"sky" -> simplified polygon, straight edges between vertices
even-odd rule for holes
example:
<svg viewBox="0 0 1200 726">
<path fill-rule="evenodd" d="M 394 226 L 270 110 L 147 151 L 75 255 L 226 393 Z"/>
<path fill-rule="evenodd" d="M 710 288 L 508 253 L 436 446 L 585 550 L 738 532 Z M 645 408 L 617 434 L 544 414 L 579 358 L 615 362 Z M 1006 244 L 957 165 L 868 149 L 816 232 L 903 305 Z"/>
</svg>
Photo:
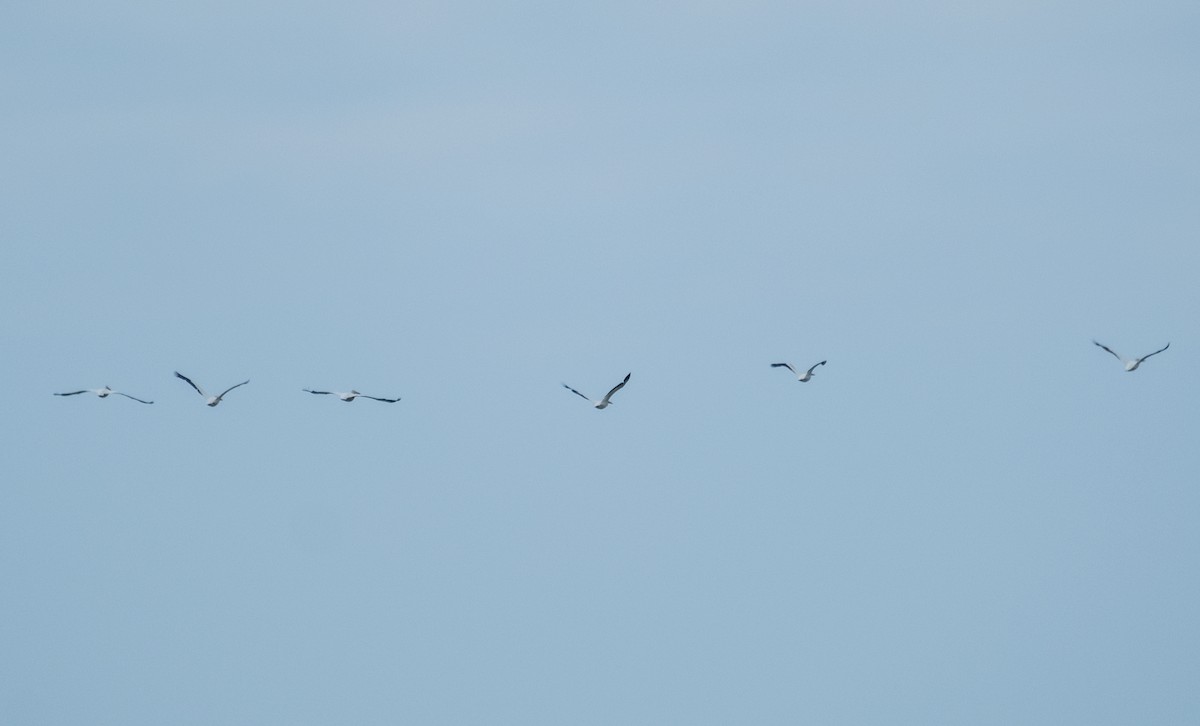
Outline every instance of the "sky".
<svg viewBox="0 0 1200 726">
<path fill-rule="evenodd" d="M 1200 453 L 1196 450 L 1200 162 L 1200 7 L 1190 2 L 722 2 L 51 2 L 0 7 L 0 320 L 7 413 L 0 423 L 0 722 L 15 724 L 1072 724 L 1187 723 L 1200 716 Z M 633 377 L 605 411 L 592 409 L 561 384 L 598 398 L 629 372 Z M 173 371 L 213 391 L 251 379 L 211 409 Z M 395 405 L 306 394 L 304 387 L 403 398 Z M 1129 374 L 1094 339 L 1129 357 L 1171 347 Z M 53 395 L 103 385 L 152 401 Z M 826 361 L 808 384 L 769 364 Z"/>
</svg>

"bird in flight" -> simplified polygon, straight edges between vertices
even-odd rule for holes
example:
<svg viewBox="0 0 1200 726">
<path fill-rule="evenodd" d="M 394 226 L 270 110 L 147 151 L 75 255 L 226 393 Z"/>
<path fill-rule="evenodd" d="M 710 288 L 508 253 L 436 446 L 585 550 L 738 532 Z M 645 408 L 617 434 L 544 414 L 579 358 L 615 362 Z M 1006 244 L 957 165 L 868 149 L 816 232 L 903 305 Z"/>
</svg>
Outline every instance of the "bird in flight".
<svg viewBox="0 0 1200 726">
<path fill-rule="evenodd" d="M 770 367 L 785 367 L 797 376 L 798 382 L 807 382 L 812 379 L 815 369 L 820 366 L 825 365 L 827 361 L 823 360 L 815 364 L 802 373 L 790 363 L 773 363 Z"/>
<path fill-rule="evenodd" d="M 308 393 L 320 395 L 336 395 L 341 400 L 345 402 L 351 402 L 360 397 L 387 403 L 394 403 L 402 399 L 398 397 L 394 399 L 382 398 L 364 395 L 354 389 L 348 392 L 319 391 L 308 389 L 301 389 Z"/>
<path fill-rule="evenodd" d="M 610 405 L 612 396 L 627 384 L 632 374 L 628 373 L 622 381 L 611 389 L 603 398 L 598 401 L 594 401 L 587 396 L 572 388 L 563 382 L 562 386 L 593 404 L 596 409 L 603 409 Z"/>
<path fill-rule="evenodd" d="M 1141 363 L 1150 357 L 1169 349 L 1170 343 L 1160 349 L 1139 358 L 1132 360 L 1126 359 L 1106 346 L 1094 340 L 1094 344 L 1116 357 L 1123 364 L 1126 371 L 1131 372 L 1137 369 Z"/>
<path fill-rule="evenodd" d="M 107 385 L 100 389 L 85 389 L 76 391 L 60 393 L 55 393 L 52 395 L 61 396 L 71 396 L 89 392 L 94 393 L 101 398 L 105 398 L 111 395 L 118 395 L 126 397 L 144 404 L 153 404 L 153 401 L 147 401 L 112 389 Z"/>
<path fill-rule="evenodd" d="M 226 394 L 238 387 L 248 384 L 250 381 L 248 380 L 230 387 L 217 396 L 210 396 L 206 393 L 196 384 L 189 378 L 176 371 L 175 376 L 186 382 L 194 388 L 201 396 L 206 398 L 206 404 L 210 407 L 214 407 L 218 405 Z"/>
</svg>

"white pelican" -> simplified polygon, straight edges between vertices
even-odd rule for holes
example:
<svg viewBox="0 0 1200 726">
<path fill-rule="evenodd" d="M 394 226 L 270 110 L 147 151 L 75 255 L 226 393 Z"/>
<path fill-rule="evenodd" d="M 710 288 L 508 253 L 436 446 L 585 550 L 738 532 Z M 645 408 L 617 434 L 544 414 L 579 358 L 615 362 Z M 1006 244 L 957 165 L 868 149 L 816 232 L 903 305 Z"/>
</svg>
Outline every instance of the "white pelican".
<svg viewBox="0 0 1200 726">
<path fill-rule="evenodd" d="M 183 380 L 193 387 L 199 394 L 207 399 L 206 402 L 209 407 L 214 407 L 218 405 L 226 394 L 236 388 L 249 383 L 249 380 L 243 382 L 230 387 L 220 394 L 216 396 L 210 396 L 206 393 L 196 384 L 189 378 L 176 371 L 175 376 Z"/>
<path fill-rule="evenodd" d="M 593 404 L 596 409 L 603 409 L 610 405 L 612 396 L 618 391 L 625 386 L 630 379 L 632 373 L 628 373 L 622 381 L 611 389 L 601 400 L 595 401 L 564 383 L 561 385 L 569 390 Z"/>
<path fill-rule="evenodd" d="M 1106 346 L 1094 340 L 1093 341 L 1094 344 L 1108 352 L 1122 362 L 1126 371 L 1131 372 L 1137 369 L 1141 363 L 1150 357 L 1166 350 L 1169 348 L 1170 343 L 1158 350 L 1141 357 L 1134 360 L 1129 360 L 1124 358 Z"/>
<path fill-rule="evenodd" d="M 812 379 L 815 369 L 819 366 L 825 365 L 827 361 L 823 360 L 815 364 L 802 373 L 795 368 L 791 363 L 777 363 L 771 364 L 771 367 L 787 367 L 792 373 L 796 375 L 799 382 L 807 382 Z"/>
<path fill-rule="evenodd" d="M 146 401 L 112 389 L 107 385 L 100 389 L 85 389 L 71 392 L 59 393 L 55 393 L 52 395 L 61 396 L 71 396 L 89 392 L 94 393 L 101 398 L 105 398 L 111 395 L 118 395 L 126 397 L 144 404 L 153 404 L 153 401 Z"/>
<path fill-rule="evenodd" d="M 345 402 L 351 402 L 360 397 L 388 403 L 395 403 L 402 399 L 398 398 L 392 399 L 369 396 L 362 394 L 356 390 L 352 390 L 348 392 L 318 391 L 307 389 L 301 389 L 308 393 L 320 395 L 336 395 L 341 400 Z"/>
</svg>

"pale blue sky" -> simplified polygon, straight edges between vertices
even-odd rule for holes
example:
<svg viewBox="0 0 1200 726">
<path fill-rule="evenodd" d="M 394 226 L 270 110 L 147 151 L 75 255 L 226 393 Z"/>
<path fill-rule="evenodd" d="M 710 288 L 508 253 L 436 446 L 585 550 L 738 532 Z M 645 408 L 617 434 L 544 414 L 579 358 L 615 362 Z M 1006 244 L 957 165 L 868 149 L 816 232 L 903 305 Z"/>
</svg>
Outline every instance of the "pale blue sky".
<svg viewBox="0 0 1200 726">
<path fill-rule="evenodd" d="M 1187 723 L 1200 716 L 1200 454 L 1196 451 L 1200 226 L 1200 9 L 1191 2 L 775 3 L 687 3 L 26 3 L 0 10 L 0 208 L 5 478 L 0 494 L 0 722 L 15 724 L 1076 724 Z M 178 369 L 212 390 L 252 379 L 213 410 L 171 373 Z M 634 377 L 607 411 L 593 411 L 559 383 L 598 397 L 630 370 Z M 157 403 L 49 395 L 104 384 Z M 397 405 L 309 396 L 304 387 L 404 397 Z M 1130 356 L 1172 347 L 1128 375 L 1091 338 Z M 805 385 L 769 363 L 830 361 Z"/>
</svg>

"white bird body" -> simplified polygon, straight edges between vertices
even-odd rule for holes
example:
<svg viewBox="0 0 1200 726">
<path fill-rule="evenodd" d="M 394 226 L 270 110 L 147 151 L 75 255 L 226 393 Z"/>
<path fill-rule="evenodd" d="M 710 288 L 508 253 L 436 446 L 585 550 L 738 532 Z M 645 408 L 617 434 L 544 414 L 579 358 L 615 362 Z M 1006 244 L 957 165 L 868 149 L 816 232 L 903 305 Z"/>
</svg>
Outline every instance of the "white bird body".
<svg viewBox="0 0 1200 726">
<path fill-rule="evenodd" d="M 777 363 L 771 364 L 771 367 L 785 367 L 797 376 L 799 382 L 805 383 L 813 378 L 815 369 L 820 366 L 825 365 L 827 361 L 823 360 L 802 372 L 789 363 Z"/>
<path fill-rule="evenodd" d="M 52 394 L 58 396 L 71 396 L 86 393 L 94 393 L 101 398 L 106 398 L 114 394 L 126 397 L 144 404 L 153 404 L 153 401 L 147 401 L 112 389 L 108 385 L 99 389 L 84 389 L 72 392 L 58 393 Z"/>
<path fill-rule="evenodd" d="M 394 403 L 400 401 L 400 396 L 392 399 L 369 396 L 362 394 L 356 390 L 352 390 L 347 392 L 325 391 L 319 391 L 308 389 L 301 389 L 308 393 L 319 395 L 335 395 L 342 401 L 347 402 L 351 402 L 360 397 L 387 403 Z"/>
<path fill-rule="evenodd" d="M 632 374 L 628 373 L 625 377 L 622 382 L 613 387 L 601 400 L 592 400 L 589 397 L 564 383 L 561 385 L 569 390 L 588 401 L 595 409 L 603 410 L 612 403 L 611 399 L 613 395 L 627 384 Z"/>
<path fill-rule="evenodd" d="M 175 376 L 183 380 L 193 387 L 201 396 L 206 398 L 206 405 L 210 407 L 214 407 L 218 405 L 226 394 L 238 387 L 248 384 L 249 380 L 237 384 L 232 386 L 216 396 L 210 396 L 189 378 L 176 371 Z"/>
<path fill-rule="evenodd" d="M 1137 369 L 1141 363 L 1150 357 L 1169 349 L 1170 343 L 1158 350 L 1136 359 L 1127 359 L 1106 346 L 1094 340 L 1093 343 L 1097 346 L 1108 352 L 1118 359 L 1123 365 L 1126 372 L 1131 372 Z"/>
</svg>

